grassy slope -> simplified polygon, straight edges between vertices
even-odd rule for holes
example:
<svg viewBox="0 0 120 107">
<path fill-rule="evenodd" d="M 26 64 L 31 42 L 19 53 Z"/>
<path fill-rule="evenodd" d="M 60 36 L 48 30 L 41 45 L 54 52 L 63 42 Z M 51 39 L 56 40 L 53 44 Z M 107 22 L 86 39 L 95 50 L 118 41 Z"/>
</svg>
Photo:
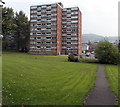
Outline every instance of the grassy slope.
<svg viewBox="0 0 120 107">
<path fill-rule="evenodd" d="M 67 58 L 62 56 L 37 56 L 25 54 L 15 53 L 4 53 L 3 56 L 3 104 L 7 104 L 11 105 L 12 104 L 16 105 L 20 104 L 33 105 L 41 105 L 39 104 L 46 105 L 64 105 L 68 104 L 73 105 L 82 104 L 84 98 L 87 93 L 93 86 L 95 78 L 97 67 L 96 65 L 90 64 L 84 64 L 76 63 L 64 62 L 68 59 Z"/>
<path fill-rule="evenodd" d="M 105 67 L 106 75 L 110 84 L 110 87 L 117 97 L 118 97 L 118 66 L 110 65 L 112 66 L 108 65 Z"/>
</svg>

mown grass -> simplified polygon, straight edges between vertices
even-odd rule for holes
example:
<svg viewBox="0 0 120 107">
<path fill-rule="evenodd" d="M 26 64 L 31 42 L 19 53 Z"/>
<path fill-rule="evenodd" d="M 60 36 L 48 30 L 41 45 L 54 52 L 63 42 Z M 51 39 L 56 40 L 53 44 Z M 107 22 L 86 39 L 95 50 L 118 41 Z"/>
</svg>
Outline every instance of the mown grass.
<svg viewBox="0 0 120 107">
<path fill-rule="evenodd" d="M 63 56 L 39 56 L 26 54 L 9 52 L 5 52 L 4 54 L 3 52 L 3 105 L 80 105 L 82 104 L 85 97 L 90 90 L 94 85 L 94 84 L 96 73 L 98 66 L 94 64 L 87 64 L 77 63 L 65 62 L 67 61 L 67 57 Z"/>
<path fill-rule="evenodd" d="M 106 76 L 109 82 L 109 86 L 116 96 L 118 97 L 118 89 L 119 91 L 118 84 L 118 66 L 116 65 L 117 66 L 113 65 L 109 66 L 111 65 L 106 65 L 105 68 Z M 120 78 L 120 77 L 119 76 L 119 78 Z"/>
</svg>

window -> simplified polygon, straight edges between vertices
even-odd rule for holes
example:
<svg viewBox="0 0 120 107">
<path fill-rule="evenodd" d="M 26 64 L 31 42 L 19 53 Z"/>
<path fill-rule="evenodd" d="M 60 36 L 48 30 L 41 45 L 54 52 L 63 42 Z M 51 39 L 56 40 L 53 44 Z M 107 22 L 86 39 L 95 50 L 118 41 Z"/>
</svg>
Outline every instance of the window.
<svg viewBox="0 0 120 107">
<path fill-rule="evenodd" d="M 72 29 L 72 31 L 76 31 L 75 32 L 79 30 L 77 29 Z"/>
<path fill-rule="evenodd" d="M 56 32 L 52 32 L 52 35 L 56 35 Z"/>
<path fill-rule="evenodd" d="M 72 25 L 72 27 L 78 27 L 78 25 Z"/>
<path fill-rule="evenodd" d="M 78 14 L 78 12 L 73 12 L 70 14 Z"/>
<path fill-rule="evenodd" d="M 45 35 L 45 33 L 42 33 L 42 35 Z"/>
<path fill-rule="evenodd" d="M 31 41 L 30 44 L 34 44 L 36 43 Z"/>
<path fill-rule="evenodd" d="M 71 44 L 71 42 L 67 42 L 67 44 Z"/>
<path fill-rule="evenodd" d="M 38 7 L 36 6 L 31 6 L 31 9 L 36 9 Z"/>
<path fill-rule="evenodd" d="M 37 13 L 37 11 L 35 10 L 33 11 L 32 9 L 31 13 Z"/>
<path fill-rule="evenodd" d="M 56 16 L 56 14 L 51 14 L 51 16 Z"/>
<path fill-rule="evenodd" d="M 48 6 L 47 9 L 51 9 L 51 6 Z"/>
<path fill-rule="evenodd" d="M 41 28 L 42 31 L 47 30 L 45 28 Z"/>
<path fill-rule="evenodd" d="M 34 37 L 30 37 L 30 40 L 34 40 Z"/>
<path fill-rule="evenodd" d="M 75 33 L 73 33 L 72 36 L 77 36 L 77 34 Z"/>
<path fill-rule="evenodd" d="M 38 31 L 42 30 L 40 29 L 42 28 L 37 28 Z"/>
<path fill-rule="evenodd" d="M 41 35 L 41 33 L 37 33 L 37 35 Z"/>
<path fill-rule="evenodd" d="M 46 21 L 46 19 L 41 19 L 41 21 Z"/>
<path fill-rule="evenodd" d="M 73 44 L 77 45 L 79 43 L 75 42 L 70 43 Z"/>
<path fill-rule="evenodd" d="M 52 16 L 50 15 L 52 14 L 47 14 L 48 17 Z"/>
<path fill-rule="evenodd" d="M 44 23 L 42 23 L 42 25 L 47 25 Z"/>
<path fill-rule="evenodd" d="M 78 10 L 78 7 L 75 7 L 70 10 Z"/>
<path fill-rule="evenodd" d="M 42 37 L 37 37 L 37 40 L 40 40 L 41 38 Z"/>
<path fill-rule="evenodd" d="M 38 25 L 36 24 L 30 24 L 30 26 L 34 27 Z"/>
<path fill-rule="evenodd" d="M 72 16 L 72 18 L 78 18 L 78 16 Z"/>
<path fill-rule="evenodd" d="M 55 18 L 50 19 L 53 21 L 57 19 Z"/>
<path fill-rule="evenodd" d="M 36 33 L 33 33 L 33 35 L 36 35 Z"/>
<path fill-rule="evenodd" d="M 41 10 L 41 12 L 46 12 L 46 10 Z"/>
<path fill-rule="evenodd" d="M 37 42 L 37 44 L 40 44 L 42 42 Z"/>
<path fill-rule="evenodd" d="M 52 42 L 46 42 L 46 44 L 50 44 Z"/>
<path fill-rule="evenodd" d="M 71 10 L 67 10 L 67 12 L 71 12 Z"/>
<path fill-rule="evenodd" d="M 48 6 L 44 5 L 42 6 L 40 7 L 42 8 L 46 8 Z"/>
<path fill-rule="evenodd" d="M 42 26 L 40 25 L 42 24 L 37 24 L 38 27 Z"/>
<path fill-rule="evenodd" d="M 51 23 L 51 25 L 56 25 L 56 23 Z"/>
<path fill-rule="evenodd" d="M 52 39 L 56 39 L 56 37 L 52 37 Z"/>
<path fill-rule="evenodd" d="M 47 23 L 47 25 L 51 25 L 51 23 Z"/>
<path fill-rule="evenodd" d="M 52 48 L 50 46 L 46 46 L 46 48 Z"/>
<path fill-rule="evenodd" d="M 39 49 L 42 47 L 38 46 L 36 47 Z"/>
<path fill-rule="evenodd" d="M 71 40 L 78 40 L 78 38 L 74 37 L 75 38 L 71 38 Z"/>
<path fill-rule="evenodd" d="M 53 4 L 52 7 L 56 7 L 56 4 Z"/>
<path fill-rule="evenodd" d="M 41 39 L 46 39 L 46 37 L 41 37 Z"/>
<path fill-rule="evenodd" d="M 52 9 L 51 11 L 56 11 L 56 9 Z"/>
<path fill-rule="evenodd" d="M 31 15 L 31 18 L 37 17 L 37 15 Z"/>
<path fill-rule="evenodd" d="M 51 39 L 51 37 L 46 37 L 46 39 Z"/>
<path fill-rule="evenodd" d="M 33 35 L 33 33 L 30 33 L 30 35 Z"/>
<path fill-rule="evenodd" d="M 47 30 L 51 30 L 51 28 L 46 28 Z"/>
<path fill-rule="evenodd" d="M 71 38 L 67 38 L 67 40 L 71 40 Z"/>
<path fill-rule="evenodd" d="M 49 32 L 45 34 L 49 35 L 52 34 L 50 33 L 52 32 Z"/>
<path fill-rule="evenodd" d="M 75 23 L 79 21 L 77 20 L 74 20 L 70 22 Z"/>
<path fill-rule="evenodd" d="M 52 30 L 56 30 L 56 28 L 51 28 Z"/>
<path fill-rule="evenodd" d="M 38 20 L 36 19 L 31 19 L 31 22 L 36 22 Z"/>
<path fill-rule="evenodd" d="M 32 46 L 29 48 L 33 49 L 36 47 Z"/>
<path fill-rule="evenodd" d="M 67 34 L 69 36 L 72 34 Z"/>
<path fill-rule="evenodd" d="M 41 19 L 37 19 L 38 22 L 42 20 Z"/>
<path fill-rule="evenodd" d="M 64 7 L 63 11 L 67 11 L 66 7 L 65 9 Z"/>
<path fill-rule="evenodd" d="M 41 10 L 41 7 L 38 7 L 37 10 Z"/>
<path fill-rule="evenodd" d="M 46 17 L 46 15 L 41 15 L 41 17 Z"/>
</svg>

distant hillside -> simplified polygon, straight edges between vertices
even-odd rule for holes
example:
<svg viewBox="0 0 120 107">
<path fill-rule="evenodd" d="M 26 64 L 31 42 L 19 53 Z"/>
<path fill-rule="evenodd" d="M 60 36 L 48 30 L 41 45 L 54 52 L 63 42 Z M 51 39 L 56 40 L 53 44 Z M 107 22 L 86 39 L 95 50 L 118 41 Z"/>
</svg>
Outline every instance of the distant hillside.
<svg viewBox="0 0 120 107">
<path fill-rule="evenodd" d="M 85 43 L 90 41 L 93 42 L 105 41 L 106 40 L 110 42 L 113 42 L 118 39 L 117 35 L 116 37 L 105 37 L 101 35 L 93 34 L 83 34 L 82 37 L 82 42 Z"/>
<path fill-rule="evenodd" d="M 108 41 L 110 42 L 114 42 L 114 41 L 118 40 L 118 37 L 116 36 L 114 37 L 108 37 Z"/>
</svg>

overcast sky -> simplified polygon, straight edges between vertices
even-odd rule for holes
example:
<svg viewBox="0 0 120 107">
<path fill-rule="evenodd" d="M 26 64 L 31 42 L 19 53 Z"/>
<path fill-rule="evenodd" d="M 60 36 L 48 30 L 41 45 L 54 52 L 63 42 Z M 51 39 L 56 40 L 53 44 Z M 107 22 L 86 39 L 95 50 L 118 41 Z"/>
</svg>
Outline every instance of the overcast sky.
<svg viewBox="0 0 120 107">
<path fill-rule="evenodd" d="M 120 0 L 2 0 L 6 2 L 7 3 L 3 6 L 10 7 L 11 7 L 15 10 L 13 11 L 18 11 L 23 10 L 29 18 L 30 16 L 30 6 L 32 5 L 36 5 L 49 3 L 62 2 L 64 7 L 71 7 L 78 6 L 80 9 L 82 13 L 82 33 L 84 34 L 88 33 L 92 33 L 101 35 L 106 36 L 118 36 L 118 1 Z"/>
</svg>

